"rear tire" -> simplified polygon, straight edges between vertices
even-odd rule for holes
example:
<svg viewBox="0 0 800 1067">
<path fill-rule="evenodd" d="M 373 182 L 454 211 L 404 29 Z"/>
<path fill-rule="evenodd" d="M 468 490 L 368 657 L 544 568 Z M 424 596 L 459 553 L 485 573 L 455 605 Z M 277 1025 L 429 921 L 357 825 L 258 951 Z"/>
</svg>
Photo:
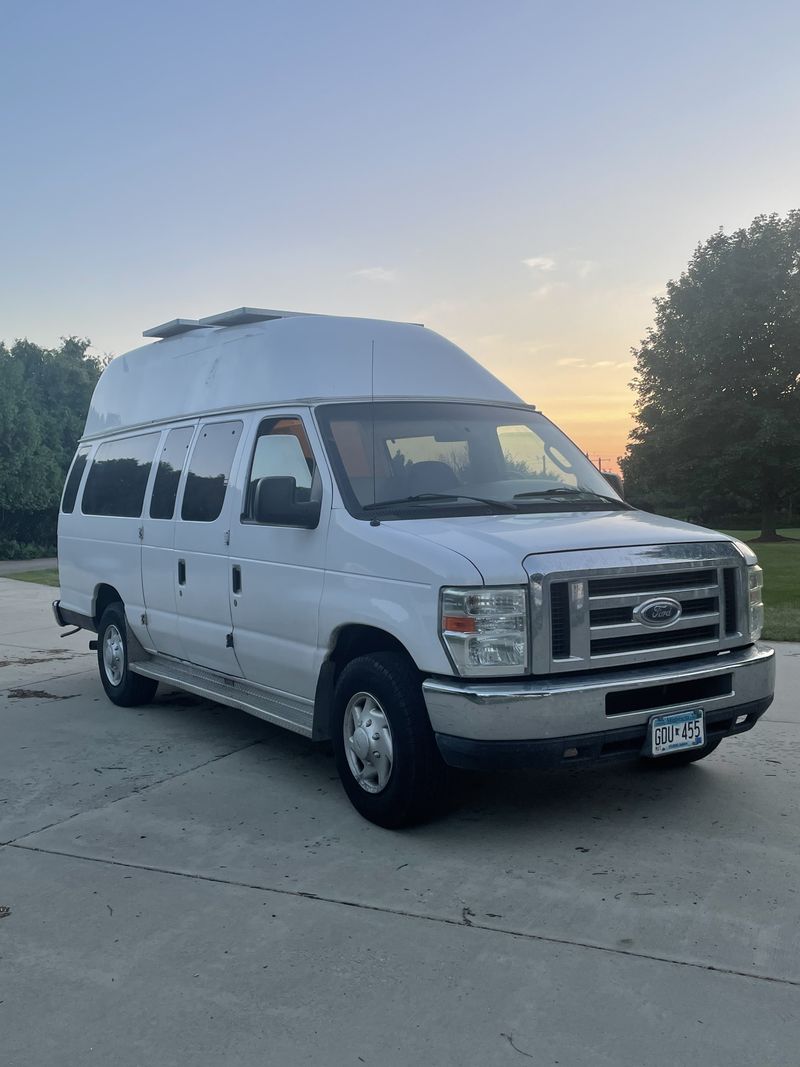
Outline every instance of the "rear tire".
<svg viewBox="0 0 800 1067">
<path fill-rule="evenodd" d="M 670 754 L 658 757 L 644 757 L 644 762 L 651 766 L 667 768 L 672 768 L 686 766 L 705 758 L 715 751 L 722 741 L 721 737 L 706 744 L 703 748 Z"/>
<path fill-rule="evenodd" d="M 118 706 L 129 707 L 148 703 L 153 699 L 158 685 L 158 681 L 132 673 L 129 668 L 127 628 L 123 606 L 119 601 L 108 606 L 103 613 L 98 629 L 97 654 L 100 677 L 105 691 L 110 700 Z"/>
<path fill-rule="evenodd" d="M 378 652 L 354 659 L 343 669 L 335 688 L 331 733 L 337 767 L 343 786 L 352 804 L 363 817 L 380 826 L 393 829 L 413 825 L 429 818 L 438 811 L 447 771 L 437 748 L 424 703 L 418 672 L 404 655 L 393 652 Z"/>
</svg>

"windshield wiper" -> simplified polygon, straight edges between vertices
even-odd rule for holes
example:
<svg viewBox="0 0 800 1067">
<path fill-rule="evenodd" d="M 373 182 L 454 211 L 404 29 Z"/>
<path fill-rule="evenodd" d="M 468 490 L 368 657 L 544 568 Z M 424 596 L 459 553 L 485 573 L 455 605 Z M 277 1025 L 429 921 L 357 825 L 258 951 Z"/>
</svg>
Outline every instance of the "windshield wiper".
<svg viewBox="0 0 800 1067">
<path fill-rule="evenodd" d="M 562 486 L 544 490 L 532 491 L 515 494 L 513 500 L 522 499 L 543 498 L 558 495 L 580 496 L 585 498 L 601 500 L 618 506 L 629 507 L 623 500 L 604 495 L 588 489 Z"/>
<path fill-rule="evenodd" d="M 393 499 L 385 500 L 363 505 L 362 510 L 366 511 L 408 503 L 423 502 L 470 500 L 504 512 L 514 512 L 518 510 L 513 503 L 460 493 L 446 493 L 426 492 Z"/>
</svg>

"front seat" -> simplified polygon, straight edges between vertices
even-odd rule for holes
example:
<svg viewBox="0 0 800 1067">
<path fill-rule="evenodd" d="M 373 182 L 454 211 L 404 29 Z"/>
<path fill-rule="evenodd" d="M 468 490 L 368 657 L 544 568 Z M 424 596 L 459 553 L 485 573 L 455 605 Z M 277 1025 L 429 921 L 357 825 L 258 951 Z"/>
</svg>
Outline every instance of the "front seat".
<svg viewBox="0 0 800 1067">
<path fill-rule="evenodd" d="M 409 496 L 427 492 L 446 492 L 457 488 L 459 483 L 454 471 L 447 463 L 440 461 L 420 461 L 412 464 L 407 470 Z"/>
</svg>

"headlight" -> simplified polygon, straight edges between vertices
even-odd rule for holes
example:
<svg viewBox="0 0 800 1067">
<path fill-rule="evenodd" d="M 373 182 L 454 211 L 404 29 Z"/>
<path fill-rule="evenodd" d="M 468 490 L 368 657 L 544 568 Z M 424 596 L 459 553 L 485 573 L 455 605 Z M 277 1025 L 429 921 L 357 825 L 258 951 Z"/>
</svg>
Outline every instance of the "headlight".
<svg viewBox="0 0 800 1067">
<path fill-rule="evenodd" d="M 528 660 L 528 618 L 526 589 L 522 587 L 480 587 L 476 588 L 444 588 L 441 597 L 441 637 L 459 675 L 518 675 L 526 672 Z"/>
<path fill-rule="evenodd" d="M 761 637 L 764 619 L 764 608 L 762 596 L 763 584 L 763 575 L 762 568 L 756 564 L 747 567 L 748 581 L 748 606 L 750 639 L 756 641 Z"/>
</svg>

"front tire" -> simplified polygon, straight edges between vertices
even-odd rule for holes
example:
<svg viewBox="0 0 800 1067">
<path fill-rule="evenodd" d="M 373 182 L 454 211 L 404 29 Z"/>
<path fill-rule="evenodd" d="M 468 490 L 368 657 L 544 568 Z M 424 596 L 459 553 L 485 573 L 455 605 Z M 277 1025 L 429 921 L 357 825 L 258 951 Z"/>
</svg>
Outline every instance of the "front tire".
<svg viewBox="0 0 800 1067">
<path fill-rule="evenodd" d="M 118 601 L 108 606 L 103 613 L 98 629 L 97 653 L 100 677 L 105 691 L 110 700 L 118 706 L 129 707 L 149 703 L 155 694 L 159 682 L 134 673 L 129 670 L 127 628 L 123 605 Z"/>
<path fill-rule="evenodd" d="M 418 672 L 404 655 L 392 652 L 379 652 L 354 659 L 343 670 L 335 687 L 332 736 L 337 769 L 349 800 L 364 818 L 384 828 L 399 828 L 424 821 L 437 811 L 442 793 L 446 770 L 437 748 L 424 703 Z"/>
</svg>

